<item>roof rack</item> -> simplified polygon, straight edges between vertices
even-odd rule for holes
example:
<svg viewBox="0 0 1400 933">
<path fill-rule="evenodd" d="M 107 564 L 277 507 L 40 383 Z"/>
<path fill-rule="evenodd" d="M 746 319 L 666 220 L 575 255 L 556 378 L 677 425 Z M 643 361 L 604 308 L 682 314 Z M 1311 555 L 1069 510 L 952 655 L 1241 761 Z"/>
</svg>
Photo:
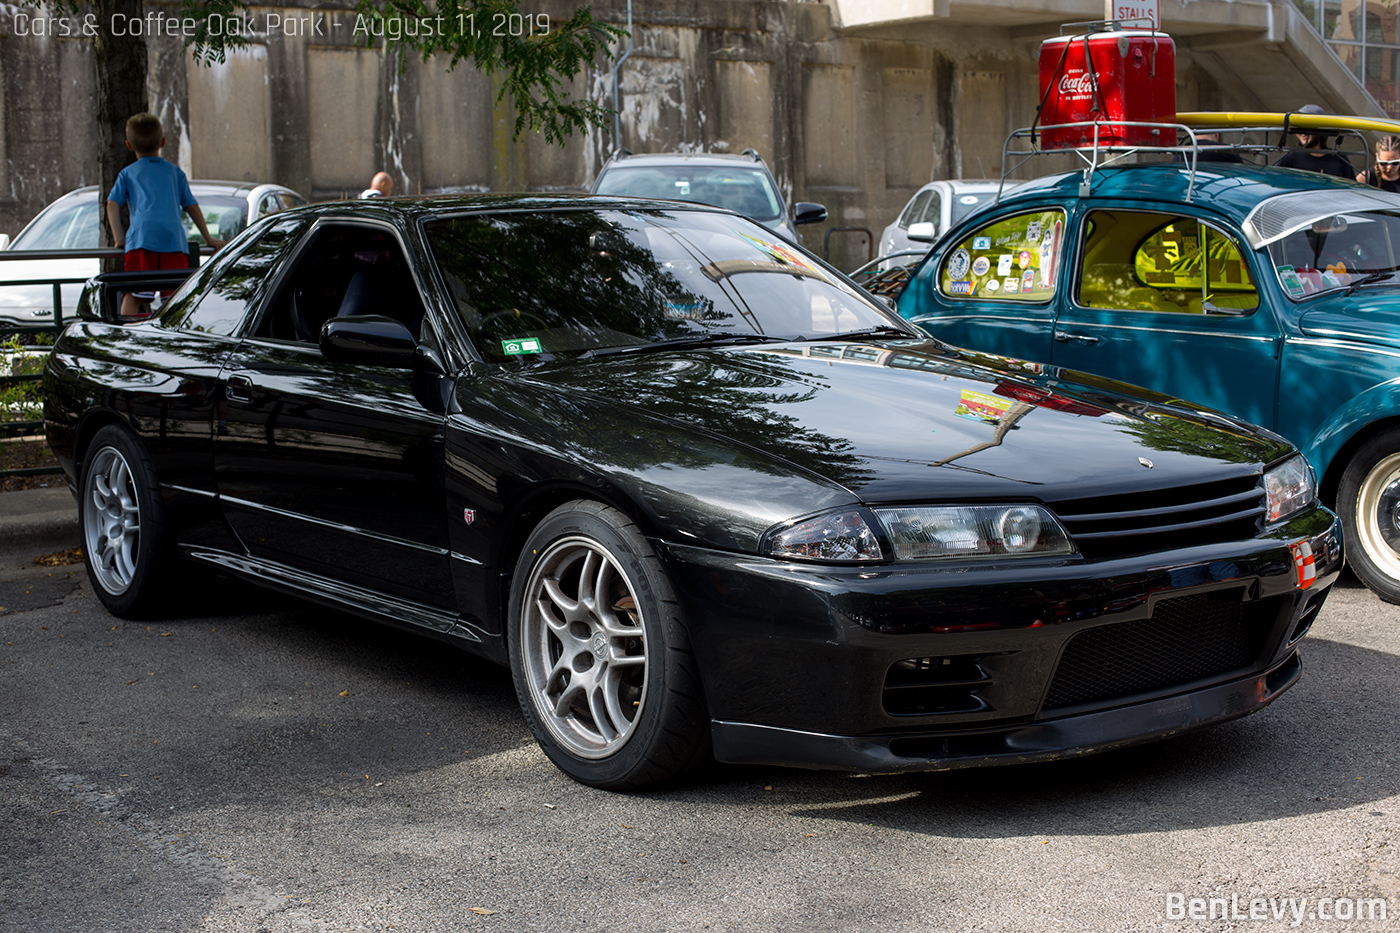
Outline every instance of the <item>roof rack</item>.
<svg viewBox="0 0 1400 933">
<path fill-rule="evenodd" d="M 1179 154 L 1190 171 L 1186 199 L 1192 200 L 1199 156 L 1202 152 L 1229 152 L 1249 154 L 1265 154 L 1287 150 L 1287 133 L 1307 131 L 1301 124 L 1290 128 L 1289 119 L 1297 114 L 1259 114 L 1259 125 L 1247 125 L 1243 122 L 1216 125 L 1212 122 L 1168 123 L 1118 120 L 1102 120 L 1027 127 L 1013 131 L 1007 138 L 1003 148 L 1001 182 L 995 199 L 999 202 L 1009 175 L 1040 155 L 1075 155 L 1085 164 L 1079 190 L 1081 198 L 1089 196 L 1094 175 L 1098 169 L 1116 164 L 1142 153 Z M 1046 130 L 1092 129 L 1092 141 L 1087 145 L 1046 149 L 1039 146 L 1039 138 Z M 1105 141 L 1121 137 L 1120 128 L 1145 128 L 1172 132 L 1159 134 L 1176 140 L 1172 145 L 1125 144 Z M 1363 143 L 1361 151 L 1367 163 L 1370 157 L 1360 130 L 1345 126 L 1329 126 L 1318 134 L 1355 138 Z M 1201 143 L 1197 135 L 1202 133 L 1214 135 L 1239 133 L 1240 142 Z M 1278 142 L 1250 143 L 1244 137 L 1254 132 L 1265 137 L 1280 132 Z M 1236 116 L 1195 113 L 1178 115 L 1193 118 Z M 1030 149 L 1012 149 L 1017 140 L 1029 140 Z"/>
</svg>

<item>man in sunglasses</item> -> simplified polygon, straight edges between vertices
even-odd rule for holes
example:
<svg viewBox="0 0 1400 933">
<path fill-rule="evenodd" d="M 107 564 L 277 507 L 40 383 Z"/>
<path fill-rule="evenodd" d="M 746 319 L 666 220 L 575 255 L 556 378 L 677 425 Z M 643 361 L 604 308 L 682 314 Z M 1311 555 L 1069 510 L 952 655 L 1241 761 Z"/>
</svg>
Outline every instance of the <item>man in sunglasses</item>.
<svg viewBox="0 0 1400 933">
<path fill-rule="evenodd" d="M 1327 135 L 1304 131 L 1295 133 L 1301 148 L 1288 152 L 1274 164 L 1281 167 L 1308 170 L 1350 179 L 1355 176 L 1354 168 L 1344 156 L 1327 148 Z M 1319 105 L 1311 104 L 1299 108 L 1298 114 L 1321 114 L 1325 112 Z"/>
<path fill-rule="evenodd" d="M 1374 165 L 1356 177 L 1358 181 L 1390 192 L 1400 192 L 1400 136 L 1386 136 L 1376 141 Z"/>
</svg>

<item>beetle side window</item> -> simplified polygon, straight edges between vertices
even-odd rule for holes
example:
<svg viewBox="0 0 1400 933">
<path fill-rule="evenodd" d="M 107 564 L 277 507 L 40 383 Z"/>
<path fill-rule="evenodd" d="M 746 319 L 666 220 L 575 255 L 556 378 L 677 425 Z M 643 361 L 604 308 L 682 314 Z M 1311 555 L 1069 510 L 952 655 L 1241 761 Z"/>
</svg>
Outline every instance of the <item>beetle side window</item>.
<svg viewBox="0 0 1400 933">
<path fill-rule="evenodd" d="M 1097 211 L 1090 213 L 1077 298 L 1082 307 L 1170 313 L 1243 312 L 1257 308 L 1259 299 L 1247 265 L 1234 241 L 1218 229 L 1195 218 L 1136 211 Z"/>
<path fill-rule="evenodd" d="M 295 218 L 270 225 L 253 245 L 247 248 L 203 296 L 193 310 L 179 325 L 182 330 L 192 330 L 222 336 L 230 336 L 238 329 L 254 300 L 259 295 L 302 222 Z"/>
<path fill-rule="evenodd" d="M 940 279 L 940 292 L 947 297 L 1039 302 L 1049 300 L 1055 292 L 1057 269 L 1062 252 L 1066 221 L 1063 211 L 1052 210 L 1026 213 L 1000 219 L 977 230 L 945 254 Z"/>
</svg>

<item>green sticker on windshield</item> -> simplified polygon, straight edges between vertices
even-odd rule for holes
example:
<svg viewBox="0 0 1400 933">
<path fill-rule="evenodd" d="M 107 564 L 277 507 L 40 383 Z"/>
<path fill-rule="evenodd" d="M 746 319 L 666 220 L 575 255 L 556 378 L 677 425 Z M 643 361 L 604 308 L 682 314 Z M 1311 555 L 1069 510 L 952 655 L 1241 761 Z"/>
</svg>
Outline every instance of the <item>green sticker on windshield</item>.
<svg viewBox="0 0 1400 933">
<path fill-rule="evenodd" d="M 505 339 L 501 340 L 502 349 L 505 355 L 514 355 L 535 354 L 543 352 L 539 339 L 532 337 L 528 338 L 521 338 Z"/>
</svg>

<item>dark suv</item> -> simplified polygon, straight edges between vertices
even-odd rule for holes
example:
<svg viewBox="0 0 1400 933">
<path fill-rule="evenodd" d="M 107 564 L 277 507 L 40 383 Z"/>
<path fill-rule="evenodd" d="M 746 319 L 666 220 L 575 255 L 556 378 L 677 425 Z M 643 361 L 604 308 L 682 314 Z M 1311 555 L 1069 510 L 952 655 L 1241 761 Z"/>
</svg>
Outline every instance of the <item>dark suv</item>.
<svg viewBox="0 0 1400 933">
<path fill-rule="evenodd" d="M 634 154 L 624 149 L 606 163 L 593 184 L 590 192 L 597 194 L 687 201 L 727 208 L 758 222 L 796 243 L 795 225 L 824 222 L 829 214 L 824 205 L 797 201 L 791 215 L 771 172 L 755 150 L 747 149 L 740 155 L 693 153 Z"/>
</svg>

